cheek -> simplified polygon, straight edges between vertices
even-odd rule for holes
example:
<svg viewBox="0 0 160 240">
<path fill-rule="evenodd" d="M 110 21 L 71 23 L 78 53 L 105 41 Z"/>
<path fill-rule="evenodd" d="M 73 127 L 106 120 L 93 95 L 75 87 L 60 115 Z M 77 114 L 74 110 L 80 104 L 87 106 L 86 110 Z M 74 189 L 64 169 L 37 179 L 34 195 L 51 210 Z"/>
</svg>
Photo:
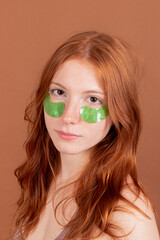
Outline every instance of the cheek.
<svg viewBox="0 0 160 240">
<path fill-rule="evenodd" d="M 49 133 L 51 130 L 53 130 L 54 127 L 56 127 L 56 118 L 51 117 L 44 112 L 44 118 L 46 127 Z"/>
<path fill-rule="evenodd" d="M 100 122 L 96 123 L 90 123 L 88 126 L 89 129 L 90 127 L 90 130 L 94 131 L 95 133 L 95 131 L 103 134 L 104 132 L 104 134 L 108 132 L 111 126 L 111 120 L 109 116 L 107 118 Z"/>
</svg>

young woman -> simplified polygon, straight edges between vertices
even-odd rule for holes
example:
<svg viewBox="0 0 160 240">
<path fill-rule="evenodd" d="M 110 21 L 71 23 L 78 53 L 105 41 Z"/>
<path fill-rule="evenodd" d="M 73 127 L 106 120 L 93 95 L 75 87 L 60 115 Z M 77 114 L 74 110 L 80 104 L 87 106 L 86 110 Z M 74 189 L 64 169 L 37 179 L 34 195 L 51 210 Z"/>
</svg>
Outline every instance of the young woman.
<svg viewBox="0 0 160 240">
<path fill-rule="evenodd" d="M 137 177 L 136 162 L 136 150 L 141 128 L 141 123 L 137 92 L 137 83 L 138 73 L 137 62 L 133 52 L 126 43 L 119 39 L 105 34 L 91 31 L 78 34 L 70 38 L 57 49 L 46 65 L 43 71 L 39 85 L 34 98 L 25 111 L 25 118 L 29 123 L 29 133 L 26 143 L 27 160 L 23 165 L 16 169 L 15 173 L 21 188 L 21 195 L 19 199 L 16 220 L 16 230 L 15 239 L 35 240 L 88 239 L 100 239 L 159 240 L 153 207 L 149 197 Z"/>
</svg>

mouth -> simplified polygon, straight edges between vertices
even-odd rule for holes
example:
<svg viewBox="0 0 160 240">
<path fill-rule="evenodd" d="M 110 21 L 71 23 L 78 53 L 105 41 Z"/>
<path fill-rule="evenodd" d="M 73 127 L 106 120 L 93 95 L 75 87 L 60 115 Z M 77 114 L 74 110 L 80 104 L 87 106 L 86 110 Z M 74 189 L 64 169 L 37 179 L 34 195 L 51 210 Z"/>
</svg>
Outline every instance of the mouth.
<svg viewBox="0 0 160 240">
<path fill-rule="evenodd" d="M 69 132 L 60 131 L 57 131 L 58 133 L 69 136 L 75 136 L 79 137 L 81 135 L 77 135 Z"/>
<path fill-rule="evenodd" d="M 78 139 L 76 138 L 82 137 L 80 135 L 76 135 L 72 133 L 69 132 L 59 131 L 56 130 L 57 133 L 61 138 L 69 140 Z"/>
</svg>

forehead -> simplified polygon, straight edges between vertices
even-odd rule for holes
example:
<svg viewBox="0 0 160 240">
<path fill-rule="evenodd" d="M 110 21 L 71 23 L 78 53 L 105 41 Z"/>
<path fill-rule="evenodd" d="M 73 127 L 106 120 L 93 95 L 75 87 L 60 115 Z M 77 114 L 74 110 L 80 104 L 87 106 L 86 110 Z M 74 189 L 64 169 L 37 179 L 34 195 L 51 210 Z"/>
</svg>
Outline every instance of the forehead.
<svg viewBox="0 0 160 240">
<path fill-rule="evenodd" d="M 96 67 L 94 67 L 91 63 L 76 59 L 70 59 L 72 60 L 68 60 L 62 64 L 55 74 L 51 82 L 63 84 L 65 87 L 71 89 L 88 90 L 92 89 L 104 91 L 102 83 L 103 82 L 99 79 Z"/>
</svg>

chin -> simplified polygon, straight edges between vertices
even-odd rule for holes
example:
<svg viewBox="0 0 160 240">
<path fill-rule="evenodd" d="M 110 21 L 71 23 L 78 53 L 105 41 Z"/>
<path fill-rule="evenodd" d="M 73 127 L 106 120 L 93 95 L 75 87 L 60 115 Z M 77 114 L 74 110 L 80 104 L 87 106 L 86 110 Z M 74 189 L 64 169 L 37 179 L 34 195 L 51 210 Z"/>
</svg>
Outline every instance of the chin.
<svg viewBox="0 0 160 240">
<path fill-rule="evenodd" d="M 88 150 L 88 149 L 81 147 L 78 145 L 77 146 L 73 144 L 63 144 L 65 143 L 61 144 L 56 144 L 58 143 L 54 144 L 55 148 L 61 153 L 65 154 L 74 155 L 79 154 Z"/>
<path fill-rule="evenodd" d="M 72 145 L 68 146 L 65 146 L 65 144 L 54 144 L 55 148 L 61 153 L 70 154 L 77 154 L 79 152 L 78 149 L 75 149 L 75 146 L 70 146 Z"/>
</svg>

